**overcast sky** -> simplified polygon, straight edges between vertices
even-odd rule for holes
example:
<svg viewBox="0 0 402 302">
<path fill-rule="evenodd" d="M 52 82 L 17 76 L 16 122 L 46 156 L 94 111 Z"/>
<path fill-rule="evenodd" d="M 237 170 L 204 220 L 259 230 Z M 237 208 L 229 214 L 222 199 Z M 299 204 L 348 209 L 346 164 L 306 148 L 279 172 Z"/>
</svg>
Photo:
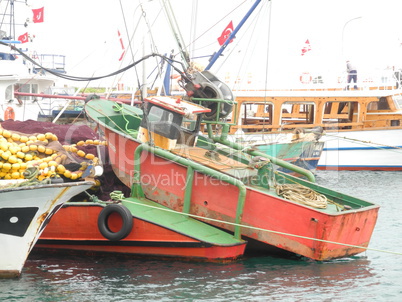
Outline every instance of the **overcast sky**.
<svg viewBox="0 0 402 302">
<path fill-rule="evenodd" d="M 402 39 L 402 29 L 399 16 L 402 9 L 402 0 L 384 0 L 380 1 L 364 0 L 274 0 L 270 2 L 263 0 L 260 5 L 225 51 L 225 56 L 219 59 L 212 69 L 222 78 L 228 75 L 235 77 L 240 73 L 244 79 L 250 72 L 254 81 L 264 79 L 266 66 L 269 71 L 268 78 L 270 83 L 292 81 L 299 78 L 300 73 L 304 71 L 323 74 L 345 72 L 345 59 L 352 59 L 362 71 L 401 65 L 402 59 L 401 43 Z M 161 1 L 110 0 L 106 1 L 86 0 L 31 0 L 29 9 L 45 7 L 45 19 L 43 23 L 30 24 L 27 30 L 34 33 L 36 37 L 32 45 L 41 53 L 57 53 L 66 55 L 68 74 L 79 76 L 102 75 L 126 65 L 142 56 L 144 35 L 147 40 L 146 53 L 152 52 L 149 46 L 152 37 L 159 53 L 168 53 L 172 50 L 178 51 L 164 14 L 160 11 Z M 236 26 L 255 1 L 251 0 L 206 0 L 198 1 L 196 19 L 191 11 L 197 1 L 185 0 L 171 0 L 175 15 L 186 44 L 195 49 L 194 56 L 207 56 L 220 49 L 217 39 L 230 20 Z M 133 72 L 120 79 L 109 79 L 109 81 L 122 81 L 134 84 L 136 80 Z M 122 51 L 117 31 L 120 31 L 125 49 L 128 53 L 123 61 L 118 61 Z M 306 40 L 310 41 L 311 51 L 301 57 L 301 50 L 305 45 Z M 132 54 L 128 49 L 129 41 L 132 37 Z M 196 24 L 195 37 L 190 29 Z M 207 60 L 198 59 L 205 65 Z"/>
</svg>

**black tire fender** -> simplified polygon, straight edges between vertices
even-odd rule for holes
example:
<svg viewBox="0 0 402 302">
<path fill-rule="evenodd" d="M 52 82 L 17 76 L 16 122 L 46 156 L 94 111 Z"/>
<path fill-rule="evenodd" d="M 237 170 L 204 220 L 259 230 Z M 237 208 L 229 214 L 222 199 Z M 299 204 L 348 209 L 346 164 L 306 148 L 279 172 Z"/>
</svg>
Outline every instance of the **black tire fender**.
<svg viewBox="0 0 402 302">
<path fill-rule="evenodd" d="M 98 228 L 101 234 L 107 239 L 111 241 L 118 241 L 123 239 L 128 236 L 128 234 L 132 231 L 133 223 L 133 218 L 131 213 L 129 209 L 123 205 L 117 204 L 111 204 L 102 209 L 98 217 Z M 108 218 L 113 213 L 119 214 L 122 220 L 122 226 L 120 230 L 116 232 L 111 231 L 108 224 Z"/>
</svg>

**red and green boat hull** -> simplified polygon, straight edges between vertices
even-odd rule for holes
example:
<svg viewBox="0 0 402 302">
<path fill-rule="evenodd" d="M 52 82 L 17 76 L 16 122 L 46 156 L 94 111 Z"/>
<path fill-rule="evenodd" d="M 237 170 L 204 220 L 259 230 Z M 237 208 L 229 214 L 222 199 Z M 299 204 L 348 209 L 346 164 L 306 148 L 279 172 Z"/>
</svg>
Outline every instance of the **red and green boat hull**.
<svg viewBox="0 0 402 302">
<path fill-rule="evenodd" d="M 132 228 L 126 238 L 119 240 L 110 240 L 102 234 L 98 226 L 98 220 L 102 210 L 105 209 L 105 204 L 90 202 L 69 202 L 54 215 L 35 246 L 35 250 L 48 251 L 57 251 L 65 253 L 77 252 L 102 254 L 113 253 L 129 256 L 184 259 L 216 262 L 236 260 L 243 255 L 247 243 L 229 239 L 221 244 L 213 243 L 189 235 L 195 232 L 189 232 L 183 226 L 182 230 L 171 228 L 165 225 L 158 224 L 158 222 L 139 218 L 134 214 L 132 218 Z M 108 224 L 112 232 L 119 232 L 125 222 L 119 215 L 113 213 L 108 218 Z M 141 208 L 133 209 L 129 200 L 122 202 L 132 212 L 142 212 Z M 203 226 L 197 225 L 197 228 L 202 230 Z"/>
<path fill-rule="evenodd" d="M 113 112 L 104 101 L 92 101 L 97 107 L 96 113 L 87 107 L 87 114 L 98 123 L 108 142 L 109 156 L 115 173 L 129 188 L 134 183 L 141 186 L 145 197 L 178 212 L 187 212 L 198 219 L 233 233 L 238 227 L 244 240 L 251 239 L 259 244 L 259 248 L 269 250 L 274 247 L 317 260 L 325 260 L 350 256 L 363 252 L 369 244 L 377 218 L 379 206 L 356 198 L 339 193 L 310 182 L 280 172 L 279 180 L 302 184 L 317 191 L 336 203 L 346 206 L 347 210 L 340 210 L 338 206 L 331 204 L 325 209 L 319 209 L 294 202 L 278 196 L 273 189 L 250 185 L 235 185 L 220 179 L 217 175 L 200 172 L 203 167 L 192 169 L 191 185 L 189 182 L 189 169 L 187 165 L 191 165 L 192 160 L 177 157 L 177 160 L 172 159 L 169 154 L 150 147 L 146 147 L 133 136 L 126 134 L 123 126 L 117 127 L 118 121 L 122 120 L 121 113 Z M 135 129 L 134 122 L 130 125 Z M 143 149 L 139 153 L 138 148 Z"/>
</svg>

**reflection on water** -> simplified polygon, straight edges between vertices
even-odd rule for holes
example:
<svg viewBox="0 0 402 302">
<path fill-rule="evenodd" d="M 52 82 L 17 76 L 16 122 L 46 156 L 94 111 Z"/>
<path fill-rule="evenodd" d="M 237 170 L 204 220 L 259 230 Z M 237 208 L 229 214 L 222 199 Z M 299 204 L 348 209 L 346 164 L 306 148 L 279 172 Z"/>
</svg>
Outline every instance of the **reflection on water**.
<svg viewBox="0 0 402 302">
<path fill-rule="evenodd" d="M 365 257 L 358 257 L 333 261 L 321 262 L 265 257 L 255 257 L 228 264 L 194 263 L 190 262 L 122 259 L 114 256 L 109 257 L 67 256 L 52 256 L 36 253 L 30 257 L 21 279 L 0 281 L 1 297 L 14 298 L 32 297 L 38 301 L 94 301 L 94 297 L 99 301 L 150 301 L 154 300 L 171 301 L 182 299 L 189 301 L 211 299 L 215 301 L 241 300 L 256 301 L 266 298 L 278 299 L 303 297 L 308 291 L 312 298 L 332 296 L 337 288 L 343 294 L 350 291 L 351 295 L 358 297 L 354 292 L 368 279 L 375 279 L 370 267 L 370 261 Z"/>
<path fill-rule="evenodd" d="M 402 285 L 400 281 L 402 274 L 402 256 L 378 251 L 383 250 L 402 252 L 402 224 L 400 216 L 402 205 L 401 173 L 391 172 L 317 172 L 317 182 L 325 186 L 381 205 L 378 222 L 370 246 L 371 250 L 354 257 L 324 262 L 319 262 L 296 258 L 283 258 L 268 256 L 250 257 L 231 264 L 201 263 L 122 258 L 115 256 L 68 256 L 36 253 L 30 256 L 20 279 L 12 280 L 0 280 L 0 301 L 139 301 L 269 301 L 273 300 L 288 301 L 376 301 L 399 301 L 402 294 Z"/>
</svg>

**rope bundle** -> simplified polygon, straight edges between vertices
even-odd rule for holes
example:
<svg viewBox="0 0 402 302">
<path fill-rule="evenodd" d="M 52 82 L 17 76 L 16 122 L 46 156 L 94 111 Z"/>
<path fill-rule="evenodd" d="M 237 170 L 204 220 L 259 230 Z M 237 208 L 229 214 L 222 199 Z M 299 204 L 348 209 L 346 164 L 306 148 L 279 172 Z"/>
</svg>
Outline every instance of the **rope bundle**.
<svg viewBox="0 0 402 302">
<path fill-rule="evenodd" d="M 317 208 L 326 208 L 328 203 L 327 197 L 326 196 L 315 191 L 307 187 L 303 186 L 299 184 L 276 184 L 276 193 L 280 196 L 289 200 L 302 204 Z"/>
</svg>

